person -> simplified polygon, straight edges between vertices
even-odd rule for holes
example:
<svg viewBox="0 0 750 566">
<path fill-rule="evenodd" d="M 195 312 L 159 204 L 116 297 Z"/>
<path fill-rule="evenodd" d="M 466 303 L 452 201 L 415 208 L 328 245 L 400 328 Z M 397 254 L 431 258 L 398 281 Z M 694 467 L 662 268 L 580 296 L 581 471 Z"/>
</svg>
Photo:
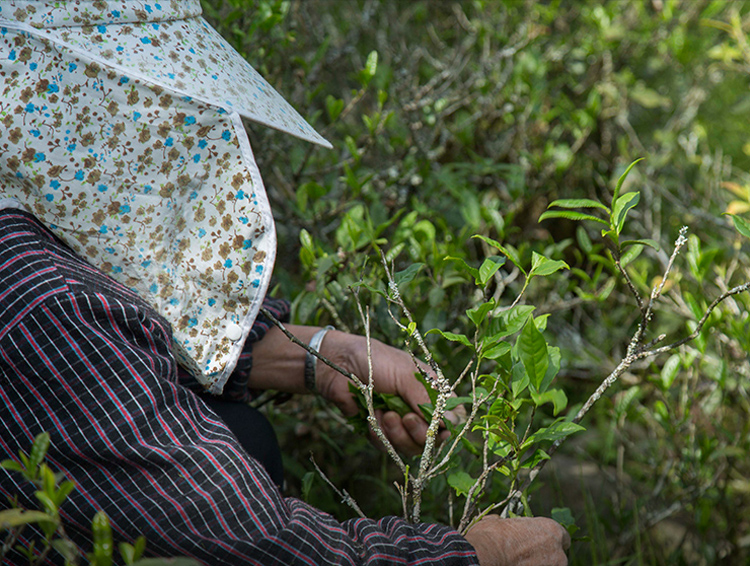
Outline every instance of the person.
<svg viewBox="0 0 750 566">
<path fill-rule="evenodd" d="M 49 465 L 77 484 L 59 512 L 67 533 L 84 554 L 91 546 L 90 520 L 99 509 L 108 513 L 116 541 L 129 541 L 146 534 L 150 556 L 190 556 L 209 564 L 565 564 L 569 536 L 550 519 L 482 519 L 464 537 L 446 526 L 410 523 L 395 517 L 341 521 L 280 492 L 280 460 L 271 428 L 261 415 L 243 404 L 251 387 L 300 393 L 312 388 L 348 413 L 353 409 L 346 379 L 326 366 L 311 364 L 307 352 L 290 342 L 258 312 L 262 304 L 280 319 L 288 318 L 288 303 L 265 297 L 276 251 L 273 219 L 242 120 L 242 116 L 320 145 L 330 146 L 202 19 L 198 0 L 74 1 L 0 1 L 0 298 L 0 458 L 16 459 L 39 432 L 50 432 Z M 373 380 L 377 391 L 400 394 L 416 413 L 380 415 L 384 431 L 398 449 L 415 453 L 424 442 L 427 427 L 416 406 L 428 400 L 407 354 L 375 341 Z M 367 375 L 365 338 L 315 327 L 289 326 L 294 335 L 355 374 Z M 17 474 L 1 470 L 0 493 L 26 508 L 36 507 L 35 488 Z M 21 533 L 17 543 L 28 548 L 42 533 L 32 526 Z M 21 552 L 12 548 L 4 558 L 9 565 L 28 562 Z M 63 564 L 63 556 L 51 553 L 45 562 Z"/>
</svg>

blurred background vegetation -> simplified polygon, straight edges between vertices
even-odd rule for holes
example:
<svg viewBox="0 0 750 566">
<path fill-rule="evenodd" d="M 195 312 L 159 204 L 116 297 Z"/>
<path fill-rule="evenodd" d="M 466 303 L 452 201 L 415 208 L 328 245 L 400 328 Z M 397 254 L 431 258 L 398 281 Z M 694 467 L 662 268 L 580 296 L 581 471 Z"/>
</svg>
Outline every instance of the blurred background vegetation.
<svg viewBox="0 0 750 566">
<path fill-rule="evenodd" d="M 250 123 L 248 129 L 276 216 L 279 241 L 275 294 L 293 299 L 295 323 L 328 324 L 361 333 L 349 286 L 361 280 L 376 287 L 381 279 L 380 249 L 401 269 L 420 264 L 405 296 L 423 330 L 463 331 L 467 309 L 484 298 L 465 285 L 449 255 L 477 266 L 490 251 L 473 234 L 484 234 L 514 248 L 527 263 L 533 250 L 567 262 L 572 270 L 533 285 L 524 301 L 549 314 L 547 339 L 564 351 L 558 384 L 566 390 L 572 410 L 586 399 L 619 360 L 640 316 L 631 294 L 611 268 L 598 228 L 560 219 L 538 222 L 538 217 L 555 198 L 593 198 L 608 204 L 617 178 L 634 159 L 645 158 L 630 175 L 625 189 L 640 190 L 642 199 L 626 229 L 628 238 L 649 238 L 661 243 L 660 251 L 636 248 L 625 260 L 635 284 L 645 296 L 664 269 L 681 225 L 689 227 L 690 241 L 659 305 L 655 331 L 684 337 L 712 299 L 728 287 L 750 280 L 747 247 L 722 212 L 745 214 L 750 208 L 750 50 L 744 34 L 750 25 L 750 6 L 743 0 L 582 0 L 578 2 L 505 0 L 221 0 L 202 3 L 210 21 L 335 147 L 328 151 Z M 738 296 L 720 306 L 697 341 L 627 374 L 584 420 L 587 431 L 568 442 L 530 493 L 532 512 L 545 515 L 551 507 L 570 507 L 581 530 L 571 552 L 571 564 L 750 564 L 750 340 L 747 296 Z M 400 514 L 400 500 L 392 484 L 396 470 L 338 415 L 313 398 L 266 406 L 285 447 L 289 491 L 344 519 L 351 514 L 311 471 L 310 451 L 333 482 L 349 491 L 369 515 Z M 377 297 L 363 297 L 373 310 L 375 336 L 398 346 L 404 342 Z M 510 304 L 523 281 L 508 265 L 499 271 L 488 294 Z M 469 354 L 444 341 L 432 344 L 447 375 L 460 371 Z M 435 481 L 425 519 L 451 522 L 445 503 L 451 489 Z"/>
</svg>

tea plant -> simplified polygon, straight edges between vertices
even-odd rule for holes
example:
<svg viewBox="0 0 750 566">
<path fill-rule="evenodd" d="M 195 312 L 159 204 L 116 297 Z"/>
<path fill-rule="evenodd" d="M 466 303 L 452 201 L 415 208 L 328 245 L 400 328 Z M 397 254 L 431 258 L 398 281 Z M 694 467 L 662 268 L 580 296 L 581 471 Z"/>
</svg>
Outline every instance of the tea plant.
<svg viewBox="0 0 750 566">
<path fill-rule="evenodd" d="M 564 390 L 570 406 L 555 416 L 553 402 L 537 407 L 531 429 L 576 412 L 623 357 L 643 315 L 599 228 L 610 229 L 610 215 L 602 208 L 549 209 L 594 215 L 607 223 L 559 218 L 538 219 L 553 200 L 590 199 L 612 210 L 612 190 L 625 167 L 641 154 L 647 156 L 620 189 L 627 198 L 636 182 L 639 204 L 630 209 L 619 239 L 660 242 L 658 251 L 645 244 L 621 245 L 619 262 L 646 305 L 665 270 L 682 223 L 691 230 L 662 291 L 643 343 L 662 334 L 681 337 L 691 334 L 714 298 L 748 279 L 747 246 L 721 212 L 744 214 L 748 187 L 747 121 L 750 117 L 746 47 L 748 2 L 715 0 L 528 2 L 512 0 L 453 3 L 381 1 L 226 0 L 203 3 L 216 12 L 215 25 L 334 143 L 335 151 L 318 150 L 250 124 L 252 142 L 271 198 L 279 234 L 276 293 L 294 300 L 293 321 L 366 332 L 347 289 L 359 285 L 361 302 L 368 305 L 372 336 L 399 346 L 406 335 L 391 321 L 384 296 L 368 294 L 366 285 L 388 293 L 380 249 L 436 363 L 454 380 L 473 357 L 474 349 L 426 331 L 433 328 L 473 338 L 474 327 L 466 312 L 491 299 L 506 309 L 522 291 L 524 273 L 479 234 L 515 252 L 524 271 L 531 270 L 533 253 L 564 262 L 571 268 L 531 280 L 518 305 L 535 305 L 534 319 L 550 315 L 542 337 L 561 352 L 560 372 L 550 387 Z M 584 513 L 592 544 L 574 546 L 571 563 L 650 562 L 658 564 L 743 563 L 747 556 L 748 461 L 748 298 L 732 294 L 714 309 L 696 339 L 656 357 L 637 360 L 587 414 L 586 431 L 573 435 L 546 473 L 557 473 L 575 457 L 599 475 L 564 485 L 558 498 L 532 484 L 530 506 L 547 514 L 546 499 L 570 505 L 579 522 Z M 289 406 L 269 409 L 285 444 L 291 490 L 340 517 L 349 513 L 328 490 L 309 489 L 315 473 L 304 463 L 310 446 L 332 482 L 354 495 L 369 515 L 397 513 L 402 501 L 390 484 L 404 474 L 364 447 L 367 441 L 347 432 L 342 418 L 310 399 L 294 399 Z M 421 512 L 426 519 L 444 521 L 446 502 L 459 496 L 446 483 L 451 473 L 480 477 L 483 457 L 464 450 L 426 489 Z M 477 269 L 493 254 L 506 260 L 483 290 L 452 256 Z M 486 504 L 505 500 L 509 489 L 498 472 L 483 499 Z M 375 72 L 363 93 L 363 71 L 373 50 L 378 54 Z M 572 496 L 571 490 L 592 489 L 590 478 L 607 488 Z M 469 445 L 480 441 L 482 430 L 467 433 Z M 275 23 L 258 30 L 255 20 Z"/>
<path fill-rule="evenodd" d="M 29 454 L 20 451 L 18 460 L 4 460 L 0 465 L 4 470 L 21 474 L 26 480 L 38 488 L 34 494 L 41 505 L 41 509 L 26 509 L 19 506 L 16 499 L 11 499 L 11 508 L 0 511 L 0 531 L 7 531 L 0 552 L 0 563 L 4 561 L 9 552 L 14 549 L 26 558 L 30 566 L 42 565 L 53 552 L 63 556 L 66 566 L 78 565 L 82 557 L 76 545 L 68 535 L 60 516 L 60 509 L 69 495 L 75 488 L 75 483 L 54 472 L 44 461 L 50 442 L 50 436 L 47 432 L 36 435 Z M 114 544 L 109 519 L 103 511 L 99 511 L 92 520 L 91 527 L 93 549 L 85 558 L 91 566 L 112 566 L 114 558 Z M 185 558 L 142 558 L 146 545 L 146 538 L 140 535 L 133 544 L 122 542 L 118 544 L 119 555 L 123 563 L 129 566 L 197 566 L 197 561 Z M 42 535 L 40 539 L 34 539 L 26 545 L 17 544 L 19 539 L 29 526 L 37 526 Z"/>
<path fill-rule="evenodd" d="M 358 292 L 362 287 L 385 299 L 390 317 L 403 334 L 406 346 L 419 352 L 431 367 L 433 375 L 421 370 L 419 377 L 430 392 L 431 404 L 422 407 L 429 424 L 426 444 L 417 465 L 411 468 L 391 445 L 379 427 L 375 416 L 376 404 L 389 402 L 375 397 L 371 377 L 356 376 L 341 369 L 308 348 L 313 353 L 346 375 L 362 396 L 365 416 L 405 478 L 398 487 L 406 518 L 417 523 L 421 518 L 422 498 L 427 484 L 442 474 L 447 474 L 447 483 L 465 500 L 457 528 L 463 533 L 477 520 L 491 511 L 524 512 L 525 491 L 550 458 L 570 434 L 584 430 L 579 423 L 601 397 L 634 363 L 668 353 L 698 338 L 715 308 L 724 300 L 750 289 L 750 282 L 726 290 L 708 305 L 690 334 L 666 344 L 665 333 L 647 340 L 657 304 L 671 275 L 676 258 L 687 243 L 686 228 L 681 229 L 665 269 L 648 298 L 644 300 L 623 263 L 624 250 L 633 246 L 659 248 L 653 240 L 621 240 L 629 212 L 638 204 L 640 192 L 620 192 L 636 160 L 625 170 L 615 186 L 611 207 L 590 199 L 555 200 L 539 219 L 559 218 L 603 224 L 601 235 L 607 243 L 612 264 L 625 279 L 640 312 L 640 320 L 623 357 L 576 413 L 558 417 L 568 404 L 564 390 L 552 386 L 561 364 L 560 349 L 548 343 L 544 336 L 548 315 L 534 316 L 535 306 L 520 303 L 532 279 L 553 276 L 569 265 L 533 252 L 530 267 L 525 267 L 515 250 L 483 235 L 478 237 L 499 253 L 486 258 L 476 269 L 460 258 L 447 257 L 485 294 L 488 286 L 508 260 L 523 276 L 520 293 L 506 306 L 492 297 L 465 312 L 472 325 L 470 332 L 458 333 L 435 329 L 427 331 L 470 350 L 469 362 L 457 376 L 449 378 L 435 359 L 402 295 L 401 288 L 410 282 L 419 268 L 416 264 L 393 274 L 385 254 L 381 254 L 387 282 L 386 289 L 363 283 L 354 285 L 358 309 L 369 339 L 369 307 L 363 307 Z M 443 447 L 435 442 L 446 412 L 463 404 L 467 406 L 466 420 L 458 427 L 447 424 L 453 435 Z M 507 477 L 508 494 L 503 500 L 481 506 L 480 500 L 497 474 Z M 460 466 L 462 448 L 481 458 L 481 472 L 473 477 Z M 534 422 L 538 409 L 551 403 L 555 419 L 544 423 Z M 750 234 L 744 220 L 734 217 L 739 233 Z M 345 498 L 360 514 L 362 511 L 347 493 Z M 600 212 L 602 217 L 576 210 L 589 209 Z M 470 436 L 479 431 L 479 440 Z"/>
</svg>

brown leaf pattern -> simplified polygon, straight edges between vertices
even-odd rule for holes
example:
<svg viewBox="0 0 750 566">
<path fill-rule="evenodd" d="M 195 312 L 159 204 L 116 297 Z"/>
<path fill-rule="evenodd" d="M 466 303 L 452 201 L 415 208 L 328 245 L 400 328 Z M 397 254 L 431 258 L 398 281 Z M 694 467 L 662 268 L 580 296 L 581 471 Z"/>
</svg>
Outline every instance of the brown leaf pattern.
<svg viewBox="0 0 750 566">
<path fill-rule="evenodd" d="M 29 210 L 78 253 L 100 269 L 137 291 L 173 324 L 175 352 L 179 361 L 211 391 L 219 392 L 231 372 L 266 291 L 275 254 L 275 236 L 270 208 L 239 115 L 137 77 L 56 44 L 44 35 L 0 26 L 0 201 Z M 44 2 L 15 2 L 18 6 Z M 105 2 L 88 2 L 89 6 L 109 4 Z"/>
</svg>

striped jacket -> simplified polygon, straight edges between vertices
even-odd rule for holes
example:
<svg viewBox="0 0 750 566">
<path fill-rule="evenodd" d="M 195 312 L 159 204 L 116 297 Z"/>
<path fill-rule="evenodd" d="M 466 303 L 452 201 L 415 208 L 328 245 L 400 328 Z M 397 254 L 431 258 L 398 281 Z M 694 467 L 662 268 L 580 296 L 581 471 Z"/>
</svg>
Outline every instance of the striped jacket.
<svg viewBox="0 0 750 566">
<path fill-rule="evenodd" d="M 187 555 L 209 564 L 268 565 L 387 564 L 476 564 L 476 555 L 465 539 L 447 527 L 431 524 L 412 525 L 396 517 L 351 520 L 342 523 L 298 500 L 282 496 L 256 461 L 247 455 L 221 421 L 180 380 L 170 348 L 170 326 L 135 294 L 86 264 L 46 231 L 31 215 L 13 210 L 0 211 L 0 459 L 18 459 L 18 450 L 28 451 L 36 434 L 48 430 L 52 439 L 47 463 L 78 485 L 60 510 L 65 529 L 83 553 L 91 551 L 91 519 L 99 509 L 109 514 L 115 540 L 132 542 L 140 533 L 148 537 L 147 554 L 161 556 Z M 17 495 L 20 506 L 38 508 L 33 488 L 17 473 L 0 470 L 0 507 L 8 505 L 8 498 Z M 35 529 L 25 529 L 19 541 L 24 546 L 41 535 Z M 18 553 L 6 556 L 7 564 L 28 564 Z M 49 563 L 63 563 L 62 556 L 51 553 Z"/>
</svg>

